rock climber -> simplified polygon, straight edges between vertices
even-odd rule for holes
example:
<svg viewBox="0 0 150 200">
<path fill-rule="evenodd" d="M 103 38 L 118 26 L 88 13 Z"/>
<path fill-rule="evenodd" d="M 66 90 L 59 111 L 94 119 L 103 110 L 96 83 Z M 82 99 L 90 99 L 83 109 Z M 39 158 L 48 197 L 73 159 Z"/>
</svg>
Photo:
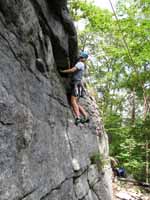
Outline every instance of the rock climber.
<svg viewBox="0 0 150 200">
<path fill-rule="evenodd" d="M 82 51 L 80 54 L 78 62 L 76 63 L 74 67 L 70 68 L 71 69 L 62 70 L 61 73 L 70 73 L 72 74 L 71 83 L 71 105 L 73 109 L 73 111 L 75 115 L 75 124 L 78 125 L 80 123 L 88 123 L 89 121 L 89 117 L 87 113 L 83 107 L 79 104 L 79 98 L 82 97 L 85 90 L 84 89 L 82 82 L 83 73 L 85 69 L 85 63 L 88 57 L 88 53 Z M 82 115 L 83 117 L 80 116 Z"/>
</svg>

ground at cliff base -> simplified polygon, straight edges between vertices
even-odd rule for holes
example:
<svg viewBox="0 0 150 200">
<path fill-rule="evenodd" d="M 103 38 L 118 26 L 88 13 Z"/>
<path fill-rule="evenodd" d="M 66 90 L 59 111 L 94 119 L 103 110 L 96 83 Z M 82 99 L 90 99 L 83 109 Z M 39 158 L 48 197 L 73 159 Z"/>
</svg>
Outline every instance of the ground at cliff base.
<svg viewBox="0 0 150 200">
<path fill-rule="evenodd" d="M 113 200 L 150 200 L 150 188 L 146 188 L 139 186 L 134 185 L 134 183 L 124 182 L 118 180 L 114 183 L 113 184 Z"/>
</svg>

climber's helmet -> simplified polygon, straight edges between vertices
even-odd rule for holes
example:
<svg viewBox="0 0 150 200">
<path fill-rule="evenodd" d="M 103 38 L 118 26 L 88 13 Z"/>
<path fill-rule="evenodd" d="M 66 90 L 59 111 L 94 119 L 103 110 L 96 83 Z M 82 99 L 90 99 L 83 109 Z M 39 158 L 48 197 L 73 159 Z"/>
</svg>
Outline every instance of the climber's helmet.
<svg viewBox="0 0 150 200">
<path fill-rule="evenodd" d="M 87 59 L 88 57 L 88 53 L 84 51 L 80 52 L 80 58 L 84 58 Z"/>
</svg>

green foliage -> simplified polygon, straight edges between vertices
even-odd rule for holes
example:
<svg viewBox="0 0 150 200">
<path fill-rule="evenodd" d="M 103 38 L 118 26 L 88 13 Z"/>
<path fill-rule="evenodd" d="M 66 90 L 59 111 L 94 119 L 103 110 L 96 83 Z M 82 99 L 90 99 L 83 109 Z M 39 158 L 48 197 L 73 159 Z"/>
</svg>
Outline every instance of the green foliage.
<svg viewBox="0 0 150 200">
<path fill-rule="evenodd" d="M 107 163 L 103 156 L 103 155 L 98 152 L 94 153 L 90 158 L 91 162 L 91 164 L 95 164 L 97 167 L 98 171 L 101 171 Z"/>
<path fill-rule="evenodd" d="M 97 91 L 100 97 L 98 100 L 99 107 L 101 111 L 106 130 L 110 139 L 110 153 L 119 160 L 120 166 L 124 166 L 128 172 L 134 175 L 139 180 L 145 180 L 147 175 L 146 172 L 146 166 L 150 165 L 150 161 L 146 156 L 146 152 L 150 155 L 150 151 L 145 145 L 147 141 L 150 147 L 150 107 L 149 109 L 150 101 L 150 38 L 149 34 L 150 30 L 150 4 L 149 0 L 119 0 L 117 4 L 116 14 L 118 19 L 116 19 L 113 13 L 95 6 L 92 1 L 80 0 L 72 0 L 70 6 L 72 15 L 74 19 L 79 21 L 82 19 L 85 24 L 85 29 L 78 32 L 79 40 L 79 47 L 82 49 L 87 49 L 94 57 L 92 61 L 88 63 L 88 67 L 90 82 L 91 86 Z"/>
</svg>

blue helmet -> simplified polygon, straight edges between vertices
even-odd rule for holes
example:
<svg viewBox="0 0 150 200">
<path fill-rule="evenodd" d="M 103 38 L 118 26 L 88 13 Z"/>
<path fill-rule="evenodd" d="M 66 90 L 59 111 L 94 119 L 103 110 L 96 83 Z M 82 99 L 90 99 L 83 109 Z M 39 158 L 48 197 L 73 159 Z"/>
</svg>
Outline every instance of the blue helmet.
<svg viewBox="0 0 150 200">
<path fill-rule="evenodd" d="M 83 51 L 80 53 L 80 57 L 87 59 L 88 57 L 88 53 Z"/>
</svg>

